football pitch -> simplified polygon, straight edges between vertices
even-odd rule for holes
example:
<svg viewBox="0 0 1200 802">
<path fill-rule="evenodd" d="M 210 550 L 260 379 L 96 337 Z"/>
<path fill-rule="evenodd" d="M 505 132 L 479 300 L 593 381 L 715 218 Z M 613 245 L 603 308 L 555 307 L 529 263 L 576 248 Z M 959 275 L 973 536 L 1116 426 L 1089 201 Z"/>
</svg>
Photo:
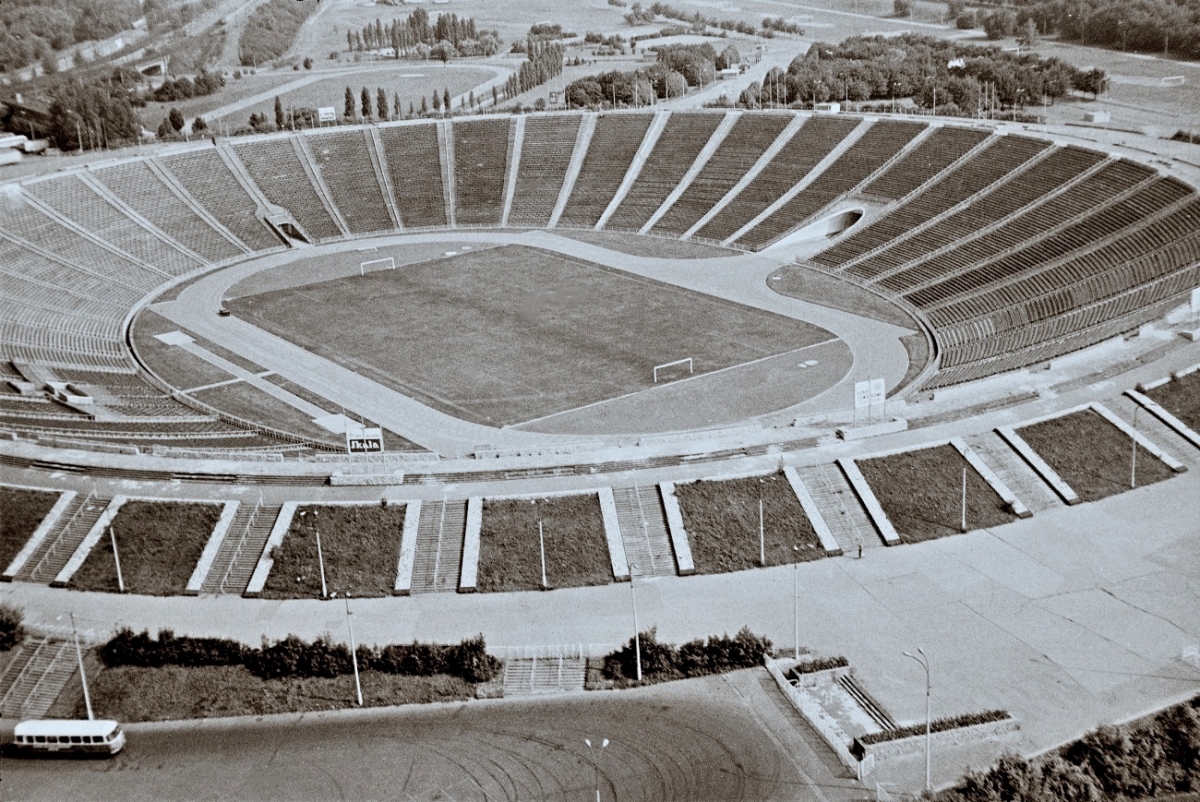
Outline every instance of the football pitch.
<svg viewBox="0 0 1200 802">
<path fill-rule="evenodd" d="M 232 313 L 308 350 L 441 411 L 469 421 L 496 426 L 512 425 L 654 387 L 653 367 L 691 356 L 697 376 L 835 339 L 831 333 L 812 324 L 531 247 L 515 245 L 456 255 L 373 273 L 245 296 L 226 302 Z"/>
</svg>

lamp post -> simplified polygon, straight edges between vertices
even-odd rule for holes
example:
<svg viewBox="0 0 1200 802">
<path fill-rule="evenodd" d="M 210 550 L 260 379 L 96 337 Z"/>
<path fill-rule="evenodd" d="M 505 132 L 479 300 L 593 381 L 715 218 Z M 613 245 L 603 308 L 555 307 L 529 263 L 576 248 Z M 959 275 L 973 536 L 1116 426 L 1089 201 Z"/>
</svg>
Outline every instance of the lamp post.
<svg viewBox="0 0 1200 802">
<path fill-rule="evenodd" d="M 590 757 L 594 767 L 595 787 L 595 794 L 596 802 L 601 802 L 600 785 L 598 763 L 599 758 L 595 757 Z M 598 748 L 601 758 L 604 750 L 608 746 L 610 742 L 608 738 L 603 738 L 597 746 L 594 746 L 590 739 L 585 738 L 584 742 L 589 749 L 589 757 L 593 754 L 594 750 Z"/>
<path fill-rule="evenodd" d="M 793 591 L 794 613 L 794 658 L 798 661 L 800 657 L 799 634 L 799 610 L 798 587 L 798 558 L 799 546 L 795 543 L 793 546 Z"/>
<path fill-rule="evenodd" d="M 931 790 L 931 716 L 930 695 L 931 689 L 929 660 L 922 648 L 918 648 L 916 654 L 906 651 L 903 654 L 919 663 L 925 671 L 926 683 L 926 772 L 925 788 L 927 792 Z"/>
<path fill-rule="evenodd" d="M 635 645 L 636 671 L 636 678 L 638 682 L 642 682 L 642 668 L 640 650 L 640 632 L 636 602 L 635 581 L 636 565 L 630 564 L 630 584 L 634 627 L 635 633 L 634 641 Z"/>
<path fill-rule="evenodd" d="M 73 637 L 82 684 L 86 709 L 89 720 L 94 720 L 94 714 L 90 699 L 90 694 L 80 645 L 73 611 L 69 613 L 71 624 Z"/>
<path fill-rule="evenodd" d="M 1137 447 L 1138 443 L 1136 437 L 1131 437 L 1131 475 L 1130 484 L 1131 488 L 1136 488 L 1136 469 Z M 1140 407 L 1135 404 L 1133 418 L 1133 427 L 1135 434 L 1137 430 L 1137 418 Z"/>
<path fill-rule="evenodd" d="M 352 622 L 352 614 L 349 607 L 349 601 L 350 593 L 346 592 L 344 595 L 345 608 L 349 632 L 351 656 L 355 679 L 357 704 L 359 707 L 363 707 L 363 699 L 359 672 L 356 654 L 356 647 Z"/>
</svg>

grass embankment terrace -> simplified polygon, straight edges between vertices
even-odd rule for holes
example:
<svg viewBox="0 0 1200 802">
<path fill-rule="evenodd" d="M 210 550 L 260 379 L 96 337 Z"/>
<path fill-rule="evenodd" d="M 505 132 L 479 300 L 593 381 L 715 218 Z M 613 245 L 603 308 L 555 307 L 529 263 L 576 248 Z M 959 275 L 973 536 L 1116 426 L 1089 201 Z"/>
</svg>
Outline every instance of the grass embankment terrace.
<svg viewBox="0 0 1200 802">
<path fill-rule="evenodd" d="M 6 567 L 25 544 L 58 499 L 58 494 L 10 487 L 0 487 L 0 571 Z"/>
<path fill-rule="evenodd" d="M 118 547 L 123 579 L 128 592 L 151 595 L 175 595 L 183 592 L 221 513 L 221 506 L 216 504 L 146 501 L 133 500 L 121 506 L 111 525 Z M 79 590 L 117 592 L 119 588 L 111 537 L 105 534 L 70 580 L 70 587 Z"/>
<path fill-rule="evenodd" d="M 1093 501 L 1131 489 L 1131 472 L 1133 457 L 1133 442 L 1125 433 L 1091 410 L 1084 410 L 1017 429 L 1017 433 L 1041 456 L 1078 495 L 1081 501 Z M 1164 480 L 1174 473 L 1163 463 L 1139 445 L 1137 449 L 1136 470 L 1136 485 L 1140 486 Z"/>
<path fill-rule="evenodd" d="M 274 555 L 274 564 L 262 594 L 265 598 L 320 598 L 321 580 L 315 534 L 320 531 L 327 589 L 356 596 L 390 596 L 394 587 L 400 541 L 406 509 L 401 505 L 368 504 L 349 506 L 303 506 L 296 510 L 289 529 Z"/>
<path fill-rule="evenodd" d="M 1191 373 L 1148 391 L 1145 394 L 1163 407 L 1194 431 L 1200 432 L 1200 370 Z"/>
<path fill-rule="evenodd" d="M 703 481 L 675 486 L 697 573 L 720 573 L 760 567 L 759 500 L 763 502 L 763 537 L 767 566 L 817 559 L 826 555 L 786 477 L 776 474 L 719 481 Z"/>
<path fill-rule="evenodd" d="M 948 444 L 904 453 L 857 461 L 858 466 L 902 541 L 912 543 L 961 533 L 963 469 L 966 468 L 967 506 L 967 529 L 978 529 L 1002 525 L 1016 519 L 986 481 L 971 467 L 956 449 Z"/>
<path fill-rule="evenodd" d="M 484 505 L 480 538 L 480 555 L 477 590 L 488 592 L 541 589 L 541 564 L 538 525 L 541 521 L 545 544 L 547 580 L 550 588 L 607 584 L 614 581 L 599 501 L 595 494 L 533 499 L 509 499 L 487 500 Z"/>
</svg>

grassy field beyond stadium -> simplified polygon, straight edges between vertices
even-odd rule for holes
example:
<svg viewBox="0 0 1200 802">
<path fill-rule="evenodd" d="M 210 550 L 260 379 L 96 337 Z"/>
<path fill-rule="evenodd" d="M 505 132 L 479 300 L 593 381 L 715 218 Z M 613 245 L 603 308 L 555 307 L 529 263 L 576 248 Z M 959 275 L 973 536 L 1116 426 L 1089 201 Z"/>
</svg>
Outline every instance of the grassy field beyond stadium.
<svg viewBox="0 0 1200 802">
<path fill-rule="evenodd" d="M 698 375 L 834 339 L 815 325 L 529 247 L 507 246 L 404 266 L 398 269 L 241 297 L 227 302 L 231 312 L 332 361 L 457 417 L 492 425 L 509 425 L 652 387 L 653 366 L 691 356 Z"/>
</svg>

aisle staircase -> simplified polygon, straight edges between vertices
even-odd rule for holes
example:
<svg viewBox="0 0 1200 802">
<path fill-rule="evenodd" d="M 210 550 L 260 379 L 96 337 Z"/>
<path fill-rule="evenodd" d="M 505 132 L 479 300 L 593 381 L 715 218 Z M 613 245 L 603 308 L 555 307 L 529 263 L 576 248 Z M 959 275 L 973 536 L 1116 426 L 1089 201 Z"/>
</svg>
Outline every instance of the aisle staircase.
<svg viewBox="0 0 1200 802">
<path fill-rule="evenodd" d="M 503 694 L 505 698 L 583 690 L 586 674 L 586 660 L 581 657 L 558 656 L 508 659 L 504 662 Z"/>
<path fill-rule="evenodd" d="M 253 508 L 247 504 L 241 504 L 226 537 L 201 588 L 201 593 L 227 593 L 240 594 L 245 591 L 283 505 L 265 505 L 261 499 Z"/>
<path fill-rule="evenodd" d="M 665 514 L 657 485 L 652 485 L 645 487 L 613 488 L 613 496 L 627 561 L 631 572 L 635 577 L 673 575 L 677 573 L 675 558 L 671 543 Z"/>
<path fill-rule="evenodd" d="M 891 731 L 897 729 L 897 725 L 892 718 L 881 705 L 856 682 L 852 674 L 846 674 L 838 677 L 837 683 L 870 718 L 879 726 L 882 731 Z"/>
<path fill-rule="evenodd" d="M 846 555 L 856 554 L 859 548 L 867 549 L 882 546 L 883 542 L 861 503 L 837 465 L 830 463 L 797 468 L 797 472 L 807 488 L 836 541 Z"/>
<path fill-rule="evenodd" d="M 411 592 L 455 592 L 458 586 L 464 540 L 467 501 L 463 500 L 423 502 L 421 506 L 413 568 Z"/>
<path fill-rule="evenodd" d="M 1112 412 L 1165 452 L 1191 467 L 1200 467 L 1200 451 L 1151 413 L 1127 396 L 1121 395 L 1103 400 L 1103 405 Z"/>
<path fill-rule="evenodd" d="M 40 718 L 46 714 L 75 672 L 77 664 L 71 642 L 50 637 L 29 635 L 20 645 L 0 677 L 0 718 L 17 719 Z"/>
<path fill-rule="evenodd" d="M 993 430 L 964 438 L 966 442 L 1028 509 L 1034 513 L 1063 505 L 1062 500 L 1022 458 Z"/>
<path fill-rule="evenodd" d="M 85 498 L 73 500 L 60 518 L 61 524 L 52 531 L 16 574 L 15 579 L 36 582 L 51 582 L 59 573 L 109 505 L 112 499 L 99 497 L 93 492 Z"/>
</svg>

